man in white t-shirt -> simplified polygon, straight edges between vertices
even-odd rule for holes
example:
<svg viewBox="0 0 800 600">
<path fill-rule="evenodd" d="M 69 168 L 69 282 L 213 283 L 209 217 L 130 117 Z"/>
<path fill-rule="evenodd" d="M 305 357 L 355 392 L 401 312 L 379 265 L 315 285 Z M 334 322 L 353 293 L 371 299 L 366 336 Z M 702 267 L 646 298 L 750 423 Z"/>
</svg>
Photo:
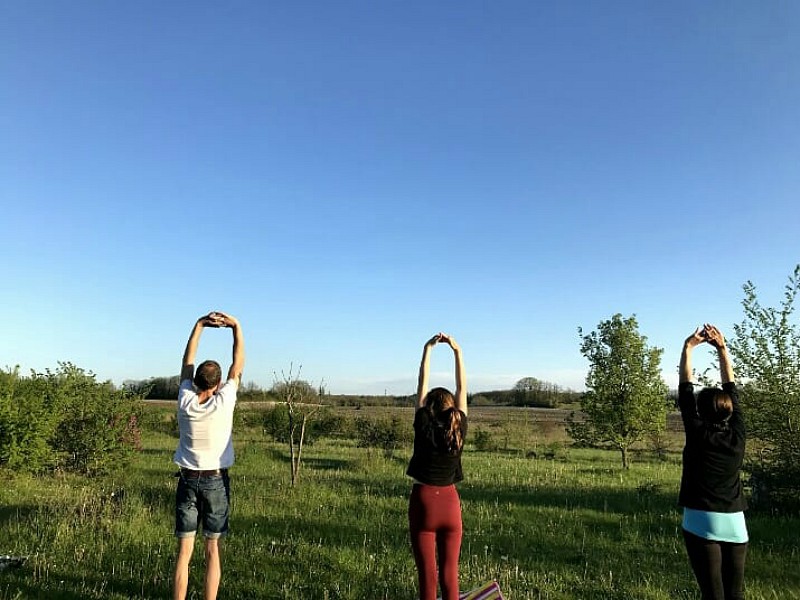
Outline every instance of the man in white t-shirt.
<svg viewBox="0 0 800 600">
<path fill-rule="evenodd" d="M 178 549 L 174 578 L 174 600 L 184 600 L 187 592 L 189 567 L 198 525 L 202 523 L 205 546 L 206 569 L 204 583 L 204 599 L 216 600 L 221 574 L 218 540 L 228 534 L 229 488 L 228 468 L 233 465 L 232 426 L 234 409 L 245 360 L 244 345 L 241 327 L 237 319 L 221 312 L 212 312 L 197 320 L 186 346 L 183 358 L 178 403 L 179 443 L 173 458 L 180 470 L 176 499 L 176 523 L 175 534 L 178 539 Z M 221 384 L 221 367 L 216 361 L 206 361 L 200 364 L 195 372 L 194 361 L 202 331 L 207 327 L 225 327 L 233 330 L 233 358 L 225 383 Z"/>
</svg>

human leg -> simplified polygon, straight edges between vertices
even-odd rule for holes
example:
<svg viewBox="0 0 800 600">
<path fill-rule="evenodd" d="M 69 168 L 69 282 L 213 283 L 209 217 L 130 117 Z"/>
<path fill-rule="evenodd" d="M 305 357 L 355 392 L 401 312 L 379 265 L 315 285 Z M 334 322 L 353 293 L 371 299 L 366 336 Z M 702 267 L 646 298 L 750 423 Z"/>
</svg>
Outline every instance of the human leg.
<svg viewBox="0 0 800 600">
<path fill-rule="evenodd" d="M 439 566 L 439 581 L 442 592 L 442 600 L 457 600 L 459 593 L 458 567 L 462 535 L 462 524 L 460 500 L 454 485 L 441 491 L 440 495 L 441 501 L 438 506 L 439 521 L 436 534 Z"/>
<path fill-rule="evenodd" d="M 219 542 L 219 538 L 205 538 L 205 554 L 206 566 L 204 584 L 204 600 L 216 600 L 221 576 L 221 564 Z"/>
<path fill-rule="evenodd" d="M 423 489 L 430 486 L 413 485 L 409 503 L 409 529 L 412 548 L 418 575 L 419 594 L 420 600 L 436 600 L 437 575 L 436 554 L 436 534 L 429 524 L 430 509 Z"/>
<path fill-rule="evenodd" d="M 725 600 L 722 578 L 722 553 L 720 543 L 702 538 L 683 529 L 684 539 L 691 566 L 699 586 L 703 600 Z"/>
<path fill-rule="evenodd" d="M 178 548 L 175 568 L 173 580 L 173 600 L 184 600 L 187 592 L 188 582 L 189 567 L 194 547 L 194 536 L 178 538 Z"/>
<path fill-rule="evenodd" d="M 198 523 L 197 516 L 197 491 L 194 485 L 182 476 L 179 479 L 176 495 L 175 522 L 175 535 L 178 539 L 177 555 L 173 580 L 173 600 L 184 600 L 187 592 L 189 567 L 194 547 L 194 541 Z"/>
<path fill-rule="evenodd" d="M 221 564 L 219 540 L 227 534 L 229 515 L 229 496 L 230 490 L 227 472 L 222 474 L 200 479 L 199 494 L 202 499 L 200 503 L 205 541 L 205 561 L 204 596 L 205 600 L 216 600 L 221 578 Z"/>
<path fill-rule="evenodd" d="M 743 589 L 745 564 L 748 547 L 748 543 L 723 543 L 721 547 L 722 553 L 721 573 L 725 596 L 725 600 L 744 600 L 744 595 Z"/>
</svg>

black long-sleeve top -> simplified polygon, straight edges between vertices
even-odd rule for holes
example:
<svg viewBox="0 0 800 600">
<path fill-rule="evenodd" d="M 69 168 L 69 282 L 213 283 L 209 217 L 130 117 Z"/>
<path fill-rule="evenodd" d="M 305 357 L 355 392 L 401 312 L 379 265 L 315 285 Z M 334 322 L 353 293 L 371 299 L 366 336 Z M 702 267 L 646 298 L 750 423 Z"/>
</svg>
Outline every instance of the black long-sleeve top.
<svg viewBox="0 0 800 600">
<path fill-rule="evenodd" d="M 679 498 L 679 504 L 684 507 L 707 511 L 728 513 L 744 511 L 747 507 L 740 476 L 745 450 L 746 433 L 736 385 L 732 381 L 721 386 L 730 395 L 734 410 L 725 427 L 717 427 L 705 423 L 698 415 L 692 382 L 682 382 L 679 386 L 678 401 L 683 421 L 686 439 L 683 455 L 683 467 Z"/>
</svg>

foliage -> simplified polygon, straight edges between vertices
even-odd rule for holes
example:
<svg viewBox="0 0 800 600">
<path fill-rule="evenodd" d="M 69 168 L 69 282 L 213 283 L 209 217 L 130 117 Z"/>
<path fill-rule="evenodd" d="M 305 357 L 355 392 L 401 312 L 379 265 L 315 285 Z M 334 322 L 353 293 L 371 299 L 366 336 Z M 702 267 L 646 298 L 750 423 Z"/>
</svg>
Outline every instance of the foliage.
<svg viewBox="0 0 800 600">
<path fill-rule="evenodd" d="M 300 402 L 315 402 L 319 400 L 318 390 L 308 382 L 299 378 L 299 372 L 295 375 L 290 367 L 289 374 L 282 374 L 282 379 L 275 381 L 270 391 L 273 396 L 284 401 L 288 398 Z"/>
<path fill-rule="evenodd" d="M 495 450 L 497 446 L 490 431 L 482 428 L 475 429 L 475 434 L 473 438 L 473 442 L 477 450 L 484 452 Z"/>
<path fill-rule="evenodd" d="M 140 435 L 135 408 L 138 398 L 125 391 L 115 390 L 111 384 L 97 382 L 94 375 L 68 362 L 60 363 L 56 372 L 33 373 L 27 378 L 20 377 L 17 370 L 5 372 L 0 379 L 0 464 L 19 470 L 36 472 L 55 467 L 87 474 L 106 473 L 123 464 L 140 445 Z"/>
<path fill-rule="evenodd" d="M 366 418 L 360 418 L 356 420 L 356 438 L 358 447 L 367 448 L 382 448 L 385 456 L 391 457 L 396 450 L 409 443 L 413 439 L 411 431 L 406 421 L 401 420 L 397 415 L 387 418 L 370 419 Z"/>
<path fill-rule="evenodd" d="M 176 399 L 178 395 L 180 380 L 180 375 L 166 377 L 155 377 L 144 380 L 126 380 L 122 385 L 123 389 L 132 394 L 147 399 Z"/>
<path fill-rule="evenodd" d="M 310 445 L 322 437 L 331 437 L 344 432 L 345 424 L 345 418 L 335 415 L 328 408 L 322 408 L 315 416 L 314 420 L 307 422 L 304 442 Z M 262 425 L 264 433 L 276 441 L 284 443 L 289 443 L 289 410 L 287 405 L 279 404 L 268 410 L 264 414 Z"/>
<path fill-rule="evenodd" d="M 754 478 L 754 498 L 769 504 L 785 504 L 787 499 L 796 502 L 800 494 L 800 327 L 793 318 L 795 301 L 800 290 L 800 265 L 797 265 L 784 290 L 783 298 L 777 308 L 762 306 L 758 299 L 755 285 L 749 281 L 744 286 L 744 320 L 734 327 L 734 335 L 728 342 L 738 379 L 745 381 L 742 387 L 742 401 L 745 409 L 749 436 L 761 441 L 765 446 L 756 463 L 749 466 Z"/>
<path fill-rule="evenodd" d="M 16 470 L 36 472 L 55 465 L 56 459 L 51 442 L 59 421 L 59 415 L 53 394 L 49 392 L 46 379 L 42 377 L 20 377 L 18 368 L 11 370 L 0 372 L 0 465 Z"/>
<path fill-rule="evenodd" d="M 84 473 L 102 473 L 110 471 L 116 462 L 127 460 L 132 451 L 140 446 L 139 433 L 133 396 L 123 391 L 116 391 L 109 382 L 98 383 L 93 375 L 69 363 L 62 363 L 54 377 L 58 401 L 62 416 L 53 440 L 53 447 L 64 455 L 66 469 Z"/>
<path fill-rule="evenodd" d="M 591 363 L 586 379 L 587 392 L 581 397 L 581 406 L 586 419 L 580 422 L 574 415 L 570 418 L 568 429 L 571 436 L 580 443 L 609 444 L 620 451 L 623 468 L 629 468 L 628 449 L 645 436 L 664 429 L 666 421 L 668 389 L 660 374 L 660 360 L 663 349 L 647 346 L 647 338 L 639 333 L 635 316 L 625 318 L 616 313 L 611 319 L 600 322 L 597 330 L 585 335 L 580 328 L 581 352 Z"/>
<path fill-rule="evenodd" d="M 517 406 L 531 406 L 549 408 L 553 408 L 557 406 L 565 392 L 556 384 L 540 380 L 534 377 L 525 377 L 517 381 L 513 389 L 513 404 Z"/>
</svg>

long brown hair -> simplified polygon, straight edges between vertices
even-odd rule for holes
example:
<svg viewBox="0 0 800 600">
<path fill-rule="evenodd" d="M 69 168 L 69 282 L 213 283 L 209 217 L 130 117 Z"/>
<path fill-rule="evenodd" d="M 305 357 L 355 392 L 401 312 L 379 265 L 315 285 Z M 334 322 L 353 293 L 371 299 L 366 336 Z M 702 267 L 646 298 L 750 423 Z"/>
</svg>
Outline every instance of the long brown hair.
<svg viewBox="0 0 800 600">
<path fill-rule="evenodd" d="M 431 428 L 430 438 L 435 446 L 443 446 L 448 454 L 456 454 L 463 448 L 462 413 L 455 407 L 455 399 L 452 393 L 445 388 L 437 387 L 429 391 L 425 398 L 424 407 L 431 415 L 433 424 L 438 425 Z"/>
</svg>

